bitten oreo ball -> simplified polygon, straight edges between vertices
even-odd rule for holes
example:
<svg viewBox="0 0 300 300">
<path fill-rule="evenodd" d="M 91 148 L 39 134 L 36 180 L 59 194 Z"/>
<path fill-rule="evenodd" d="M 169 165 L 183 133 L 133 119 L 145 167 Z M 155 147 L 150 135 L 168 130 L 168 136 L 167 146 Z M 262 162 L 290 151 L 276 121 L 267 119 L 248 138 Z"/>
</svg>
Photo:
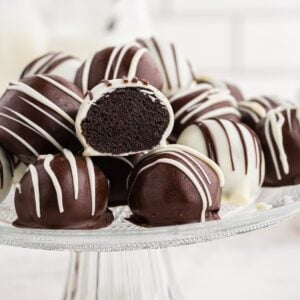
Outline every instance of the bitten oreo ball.
<svg viewBox="0 0 300 300">
<path fill-rule="evenodd" d="M 133 168 L 133 164 L 128 157 L 94 157 L 93 160 L 96 166 L 100 167 L 100 168 L 106 176 L 109 182 L 110 190 L 108 204 L 110 206 L 127 205 L 127 181 L 129 174 Z"/>
<path fill-rule="evenodd" d="M 225 179 L 225 184 L 222 190 L 223 200 L 229 201 L 238 205 L 250 204 L 255 200 L 259 192 L 264 179 L 265 169 L 265 162 L 263 153 L 259 139 L 253 131 L 245 125 L 228 120 L 214 119 L 210 119 L 199 122 L 186 128 L 179 137 L 178 143 L 184 145 L 189 146 L 209 157 L 217 163 L 223 171 Z"/>
<path fill-rule="evenodd" d="M 107 207 L 107 202 L 109 191 L 108 183 L 105 176 L 99 168 L 95 167 L 91 159 L 75 156 L 69 150 L 64 150 L 62 154 L 52 155 L 47 155 L 37 161 L 35 165 L 29 165 L 27 172 L 23 177 L 15 194 L 15 203 L 17 218 L 13 225 L 20 227 L 55 229 L 95 229 L 108 226 L 113 220 L 112 212 Z"/>
<path fill-rule="evenodd" d="M 175 124 L 172 136 L 176 137 L 188 126 L 196 122 L 207 119 L 212 118 L 230 119 L 236 121 L 240 120 L 240 114 L 237 108 L 237 103 L 235 99 L 228 90 L 224 89 L 215 88 L 208 84 L 200 84 L 183 91 L 170 98 L 170 102 L 174 112 Z"/>
<path fill-rule="evenodd" d="M 177 47 L 172 43 L 153 37 L 149 38 L 143 38 L 137 39 L 138 43 L 149 50 L 156 62 L 160 69 L 161 73 L 163 77 L 163 87 L 162 91 L 168 97 L 188 87 L 192 84 L 193 80 L 193 75 L 190 63 Z"/>
<path fill-rule="evenodd" d="M 163 226 L 201 222 L 218 219 L 218 212 L 220 207 L 221 189 L 224 180 L 223 175 L 219 167 L 211 160 L 205 156 L 190 148 L 179 145 L 168 145 L 152 151 L 141 159 L 134 168 L 130 175 L 128 182 L 129 191 L 128 194 L 128 202 L 132 212 L 130 219 L 133 223 L 143 226 Z"/>
<path fill-rule="evenodd" d="M 77 58 L 71 55 L 61 52 L 51 52 L 37 58 L 27 65 L 22 72 L 20 76 L 20 80 L 22 78 L 39 74 L 43 74 L 56 75 L 61 77 L 72 82 L 74 81 L 76 73 L 82 62 Z"/>
<path fill-rule="evenodd" d="M 75 118 L 80 105 L 83 101 L 82 94 L 78 88 L 71 83 L 58 76 L 42 75 L 36 75 L 31 77 L 27 77 L 18 82 L 11 83 L 0 100 L 0 141 L 9 151 L 20 158 L 23 162 L 28 163 L 35 161 L 38 156 L 42 154 L 57 153 L 66 148 L 76 151 L 81 147 L 75 132 Z"/>
<path fill-rule="evenodd" d="M 135 78 L 130 81 L 126 79 L 107 81 L 97 86 L 88 93 L 83 103 L 80 107 L 76 120 L 76 129 L 77 135 L 84 148 L 84 156 L 125 156 L 150 150 L 164 144 L 173 127 L 173 112 L 168 100 L 163 94 L 154 87 L 149 85 L 147 81 L 139 81 Z"/>
<path fill-rule="evenodd" d="M 250 100 L 240 102 L 238 105 L 238 108 L 241 113 L 242 116 L 241 121 L 245 123 L 250 127 L 254 129 L 261 120 L 266 117 L 267 113 L 272 109 L 278 107 L 280 104 L 278 100 L 273 97 L 265 96 L 258 96 L 260 97 L 255 97 L 250 99 Z"/>
<path fill-rule="evenodd" d="M 103 80 L 119 79 L 125 76 L 130 80 L 135 77 L 149 81 L 149 83 L 158 89 L 162 89 L 162 76 L 156 63 L 147 49 L 136 43 L 129 43 L 124 45 L 113 47 L 109 47 L 97 52 L 82 64 L 78 71 L 75 79 L 75 83 L 84 93 L 93 88 Z"/>
<path fill-rule="evenodd" d="M 278 107 L 269 111 L 266 116 L 258 125 L 256 131 L 261 141 L 266 159 L 266 175 L 264 183 L 265 186 L 282 186 L 300 184 L 300 108 L 282 107 Z"/>
</svg>

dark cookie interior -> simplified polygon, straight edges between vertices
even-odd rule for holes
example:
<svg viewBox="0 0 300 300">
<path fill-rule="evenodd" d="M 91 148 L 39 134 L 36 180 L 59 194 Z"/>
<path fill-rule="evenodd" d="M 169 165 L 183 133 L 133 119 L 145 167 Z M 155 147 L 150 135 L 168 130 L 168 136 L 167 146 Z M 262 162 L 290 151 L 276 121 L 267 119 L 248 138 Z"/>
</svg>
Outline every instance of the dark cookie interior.
<svg viewBox="0 0 300 300">
<path fill-rule="evenodd" d="M 110 93 L 104 94 L 89 110 L 86 117 L 81 124 L 83 135 L 89 145 L 99 152 L 115 154 L 143 151 L 150 149 L 159 144 L 170 120 L 169 113 L 166 108 L 161 102 L 150 90 L 143 88 L 129 87 L 114 90 Z"/>
</svg>

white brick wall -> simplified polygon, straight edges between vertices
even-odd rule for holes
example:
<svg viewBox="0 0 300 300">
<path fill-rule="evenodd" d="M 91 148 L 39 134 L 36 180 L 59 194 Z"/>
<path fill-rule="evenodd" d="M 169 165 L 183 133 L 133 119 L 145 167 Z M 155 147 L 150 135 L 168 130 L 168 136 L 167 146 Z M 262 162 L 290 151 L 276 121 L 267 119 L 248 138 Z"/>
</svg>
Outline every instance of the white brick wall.
<svg viewBox="0 0 300 300">
<path fill-rule="evenodd" d="M 247 95 L 267 93 L 276 94 L 294 101 L 300 101 L 300 1 L 296 0 L 242 0 L 197 0 L 170 0 L 161 2 L 160 8 L 156 10 L 154 25 L 156 32 L 173 40 L 183 48 L 187 56 L 196 64 L 201 72 L 214 74 L 220 77 L 230 78 L 234 81 L 241 82 Z"/>
<path fill-rule="evenodd" d="M 159 20 L 154 29 L 155 32 L 159 32 L 159 35 L 169 40 L 178 41 L 180 48 L 184 51 L 185 55 L 204 69 L 215 69 L 213 68 L 229 70 L 231 67 L 231 26 L 229 17 L 213 18 L 214 19 L 207 18 L 203 18 L 200 20 L 193 18 L 186 22 L 182 22 L 176 17 L 169 16 L 168 18 Z"/>
</svg>

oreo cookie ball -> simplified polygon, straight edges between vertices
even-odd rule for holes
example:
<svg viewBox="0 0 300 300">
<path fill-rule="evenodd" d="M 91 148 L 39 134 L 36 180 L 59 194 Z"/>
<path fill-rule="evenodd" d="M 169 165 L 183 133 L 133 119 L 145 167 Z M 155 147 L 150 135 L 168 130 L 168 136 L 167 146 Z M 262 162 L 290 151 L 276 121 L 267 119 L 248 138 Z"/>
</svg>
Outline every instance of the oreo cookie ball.
<svg viewBox="0 0 300 300">
<path fill-rule="evenodd" d="M 130 175 L 128 182 L 128 201 L 132 214 L 129 220 L 138 225 L 145 226 L 163 226 L 202 222 L 209 220 L 215 220 L 219 218 L 218 213 L 220 207 L 221 191 L 221 187 L 223 184 L 223 175 L 219 167 L 211 160 L 205 156 L 190 148 L 179 145 L 168 145 L 152 151 L 144 156 L 136 165 Z"/>
<path fill-rule="evenodd" d="M 109 182 L 110 191 L 109 196 L 108 202 L 108 206 L 112 206 L 127 205 L 127 181 L 129 174 L 133 168 L 133 164 L 128 157 L 94 157 L 93 160 L 96 166 L 100 167 L 100 168 L 106 176 Z"/>
<path fill-rule="evenodd" d="M 83 156 L 125 156 L 148 151 L 165 143 L 167 138 L 170 134 L 173 127 L 173 112 L 168 100 L 163 94 L 154 87 L 144 81 L 140 82 L 135 78 L 130 81 L 126 79 L 120 79 L 108 81 L 98 85 L 88 93 L 83 103 L 80 107 L 76 120 L 76 132 L 84 148 Z"/>
<path fill-rule="evenodd" d="M 266 174 L 264 184 L 264 186 L 283 186 L 300 184 L 300 108 L 282 107 L 278 107 L 269 111 L 266 116 L 258 125 L 256 131 L 261 141 L 266 160 Z"/>
<path fill-rule="evenodd" d="M 73 155 L 69 150 L 64 150 L 63 154 L 51 155 L 47 155 L 37 161 L 36 165 L 30 164 L 27 172 L 23 177 L 15 194 L 15 206 L 18 219 L 14 223 L 15 226 L 33 228 L 58 229 L 95 229 L 108 226 L 113 220 L 112 212 L 107 207 L 107 202 L 109 190 L 107 179 L 100 169 L 95 167 L 91 159 Z"/>
<path fill-rule="evenodd" d="M 149 81 L 149 83 L 158 89 L 162 89 L 162 76 L 156 63 L 147 49 L 136 43 L 130 43 L 114 47 L 109 47 L 95 53 L 81 65 L 76 75 L 75 84 L 85 93 L 93 88 L 103 80 L 119 79 L 125 76 L 130 80 L 135 77 Z"/>
<path fill-rule="evenodd" d="M 37 58 L 31 62 L 25 67 L 20 76 L 20 79 L 30 76 L 41 74 L 55 75 L 63 78 L 72 82 L 74 81 L 76 73 L 82 62 L 77 58 L 71 55 L 61 52 L 49 52 L 44 55 Z"/>
<path fill-rule="evenodd" d="M 68 81 L 58 76 L 42 75 L 36 75 L 31 77 L 27 77 L 18 82 L 11 83 L 0 100 L 0 141 L 10 152 L 17 156 L 25 163 L 34 162 L 40 154 L 54 154 L 59 152 L 64 148 L 68 148 L 74 151 L 80 150 L 80 144 L 77 139 L 75 131 L 75 120 L 79 107 L 83 100 L 82 94 L 78 88 Z"/>
<path fill-rule="evenodd" d="M 175 139 L 178 138 L 179 134 L 187 127 L 192 124 L 199 121 L 212 118 L 228 119 L 236 121 L 240 120 L 240 114 L 237 108 L 237 102 L 227 89 L 223 89 L 215 88 L 208 84 L 199 84 L 176 94 L 170 100 L 174 113 L 175 123 L 172 135 Z"/>
<path fill-rule="evenodd" d="M 214 160 L 224 173 L 225 180 L 225 184 L 222 190 L 222 199 L 229 202 L 239 205 L 246 205 L 254 202 L 260 191 L 264 179 L 265 169 L 265 163 L 262 148 L 259 140 L 255 133 L 250 128 L 243 124 L 228 120 L 222 119 L 208 119 L 187 127 L 181 134 L 177 142 L 183 145 L 189 146 Z"/>
<path fill-rule="evenodd" d="M 278 99 L 268 96 L 257 96 L 259 97 L 254 97 L 246 101 L 243 101 L 238 104 L 238 108 L 241 113 L 242 116 L 241 121 L 248 125 L 250 127 L 255 130 L 256 127 L 259 122 L 266 117 L 267 113 L 272 109 L 277 107 L 280 106 Z"/>
</svg>

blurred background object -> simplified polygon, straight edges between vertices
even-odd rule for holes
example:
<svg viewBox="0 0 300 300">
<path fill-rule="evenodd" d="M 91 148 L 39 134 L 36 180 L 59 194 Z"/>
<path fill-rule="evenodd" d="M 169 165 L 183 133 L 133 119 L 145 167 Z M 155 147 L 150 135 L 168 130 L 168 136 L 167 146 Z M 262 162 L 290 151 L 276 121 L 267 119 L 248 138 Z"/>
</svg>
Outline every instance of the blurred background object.
<svg viewBox="0 0 300 300">
<path fill-rule="evenodd" d="M 147 36 L 153 33 L 177 43 L 196 66 L 200 73 L 208 74 L 236 82 L 241 85 L 247 97 L 263 93 L 268 94 L 278 94 L 283 98 L 298 101 L 300 97 L 299 86 L 300 64 L 298 57 L 300 50 L 299 34 L 300 30 L 300 2 L 296 0 L 269 0 L 265 1 L 255 0 L 240 1 L 236 0 L 188 0 L 184 1 L 176 0 L 103 0 L 99 1 L 65 0 L 54 3 L 50 0 L 36 1 L 32 0 L 20 1 L 0 0 L 1 16 L 0 41 L 0 63 L 1 67 L 0 88 L 19 74 L 17 70 L 23 67 L 25 63 L 48 50 L 60 50 L 83 58 L 102 47 L 131 40 L 138 36 Z"/>
<path fill-rule="evenodd" d="M 88 0 L 63 0 L 59 1 L 47 0 L 0 0 L 0 93 L 10 81 L 17 79 L 23 67 L 33 59 L 49 51 L 64 51 L 84 59 L 89 54 L 105 46 L 117 44 L 141 36 L 158 35 L 177 44 L 196 67 L 198 74 L 206 74 L 237 83 L 241 87 L 247 98 L 258 95 L 279 95 L 281 98 L 300 103 L 300 0 L 184 0 Z M 240 237 L 223 240 L 204 245 L 198 245 L 170 250 L 172 255 L 175 269 L 187 300 L 202 296 L 209 300 L 259 299 L 288 300 L 300 299 L 298 284 L 300 273 L 299 246 L 300 224 L 299 218 L 288 223 Z M 0 279 L 1 299 L 9 300 L 32 299 L 55 300 L 61 295 L 67 261 L 67 254 L 0 247 L 0 260 L 1 266 Z M 48 261 L 49 269 L 40 269 L 39 260 Z"/>
</svg>

